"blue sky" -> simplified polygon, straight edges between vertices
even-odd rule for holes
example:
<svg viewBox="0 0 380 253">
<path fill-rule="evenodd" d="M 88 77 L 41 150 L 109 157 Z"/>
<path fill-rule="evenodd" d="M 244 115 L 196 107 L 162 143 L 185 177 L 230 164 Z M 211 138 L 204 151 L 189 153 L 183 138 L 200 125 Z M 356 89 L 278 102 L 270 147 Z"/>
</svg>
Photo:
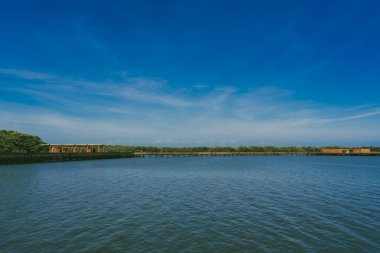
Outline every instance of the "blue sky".
<svg viewBox="0 0 380 253">
<path fill-rule="evenodd" d="M 49 143 L 104 143 L 108 144 L 181 146 L 188 145 L 230 145 L 380 145 L 380 3 L 376 1 L 198 1 L 139 1 L 11 1 L 1 1 L 0 7 L 0 128 L 17 130 L 38 135 Z"/>
</svg>

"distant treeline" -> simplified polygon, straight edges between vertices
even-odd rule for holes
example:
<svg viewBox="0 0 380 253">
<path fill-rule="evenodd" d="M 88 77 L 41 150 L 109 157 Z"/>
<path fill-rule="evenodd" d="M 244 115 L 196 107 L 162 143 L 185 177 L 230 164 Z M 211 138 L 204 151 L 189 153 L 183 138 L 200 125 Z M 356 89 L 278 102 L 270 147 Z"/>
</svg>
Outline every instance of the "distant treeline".
<svg viewBox="0 0 380 253">
<path fill-rule="evenodd" d="M 323 148 L 345 148 L 347 147 L 340 147 L 336 146 L 332 147 L 302 147 L 290 146 L 286 147 L 266 146 L 240 146 L 235 148 L 233 147 L 166 147 L 144 146 L 132 146 L 110 145 L 106 147 L 107 152 L 319 152 Z M 359 147 L 362 148 L 369 148 L 373 151 L 380 152 L 380 147 Z"/>
<path fill-rule="evenodd" d="M 250 146 L 228 147 L 166 147 L 144 146 L 131 146 L 109 145 L 105 147 L 107 152 L 123 153 L 128 152 L 319 152 L 323 148 L 341 148 L 352 149 L 352 147 L 337 147 L 339 146 L 331 147 L 302 147 L 290 146 L 286 147 L 266 146 Z M 41 144 L 46 144 L 38 136 L 26 134 L 10 130 L 0 130 L 0 153 L 35 153 L 48 152 L 47 147 L 41 146 Z M 368 148 L 375 152 L 380 152 L 380 147 L 359 147 L 362 148 Z"/>
<path fill-rule="evenodd" d="M 39 153 L 45 151 L 45 153 L 47 148 L 40 145 L 45 143 L 37 136 L 22 133 L 15 131 L 4 130 L 0 130 L 0 153 Z"/>
</svg>

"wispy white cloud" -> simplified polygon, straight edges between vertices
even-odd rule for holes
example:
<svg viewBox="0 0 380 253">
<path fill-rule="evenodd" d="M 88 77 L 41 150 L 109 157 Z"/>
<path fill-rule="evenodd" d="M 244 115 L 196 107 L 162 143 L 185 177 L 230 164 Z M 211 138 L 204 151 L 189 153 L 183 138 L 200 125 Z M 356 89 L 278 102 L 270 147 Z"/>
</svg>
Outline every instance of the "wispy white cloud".
<svg viewBox="0 0 380 253">
<path fill-rule="evenodd" d="M 71 116 L 47 109 L 43 108 L 22 105 L 1 103 L 0 116 L 0 127 L 6 129 L 15 129 L 38 134 L 47 141 L 52 142 L 66 143 L 73 142 L 81 142 L 92 143 L 100 141 L 106 143 L 112 142 L 119 143 L 119 139 L 124 143 L 130 141 L 136 141 L 136 139 L 150 138 L 154 138 L 152 128 L 141 126 L 135 123 L 126 121 L 122 119 L 117 120 L 110 118 L 106 120 L 103 118 L 87 118 Z"/>
<path fill-rule="evenodd" d="M 13 76 L 19 78 L 31 80 L 50 80 L 55 78 L 53 75 L 49 74 L 31 71 L 26 70 L 10 69 L 0 69 L 0 74 Z"/>
<path fill-rule="evenodd" d="M 38 104 L 19 103 L 15 104 L 0 103 L 0 128 L 12 128 L 38 134 L 50 142 L 96 142 L 134 144 L 191 145 L 241 145 L 270 144 L 285 145 L 372 144 L 380 141 L 380 137 L 377 133 L 380 126 L 380 109 L 375 106 L 364 106 L 345 108 L 339 108 L 310 101 L 304 101 L 294 98 L 294 92 L 273 87 L 261 87 L 249 90 L 242 90 L 232 87 L 208 87 L 200 91 L 199 87 L 182 88 L 170 85 L 166 80 L 142 77 L 133 77 L 123 74 L 117 81 L 111 80 L 96 82 L 79 78 L 64 78 L 42 73 L 23 77 L 41 81 L 21 88 L 10 86 L 0 88 L 10 91 L 20 93 L 39 102 Z"/>
<path fill-rule="evenodd" d="M 320 122 L 326 123 L 331 122 L 348 121 L 360 119 L 363 119 L 375 116 L 380 115 L 380 109 L 378 110 L 372 111 L 363 113 L 346 116 L 342 117 L 327 119 L 322 119 Z"/>
<path fill-rule="evenodd" d="M 137 89 L 132 87 L 124 87 L 120 92 L 116 93 L 114 92 L 109 94 L 117 97 L 121 97 L 126 99 L 144 103 L 149 103 L 162 105 L 175 106 L 194 106 L 195 104 L 191 101 L 186 99 L 171 95 L 160 92 L 152 92 L 148 90 L 141 89 Z"/>
</svg>

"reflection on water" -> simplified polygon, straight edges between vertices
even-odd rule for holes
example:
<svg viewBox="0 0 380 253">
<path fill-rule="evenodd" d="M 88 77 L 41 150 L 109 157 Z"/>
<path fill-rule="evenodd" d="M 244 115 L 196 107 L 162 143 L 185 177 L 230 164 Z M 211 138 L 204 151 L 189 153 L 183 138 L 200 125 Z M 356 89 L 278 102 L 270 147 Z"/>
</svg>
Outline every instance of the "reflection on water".
<svg viewBox="0 0 380 253">
<path fill-rule="evenodd" d="M 320 251 L 339 252 L 377 252 L 380 248 L 380 157 L 351 157 L 267 156 L 261 157 L 220 157 L 144 158 L 7 166 L 0 166 L 0 252 L 76 252 L 80 251 L 97 252 L 145 252 L 149 251 L 168 252 L 306 252 Z"/>
</svg>

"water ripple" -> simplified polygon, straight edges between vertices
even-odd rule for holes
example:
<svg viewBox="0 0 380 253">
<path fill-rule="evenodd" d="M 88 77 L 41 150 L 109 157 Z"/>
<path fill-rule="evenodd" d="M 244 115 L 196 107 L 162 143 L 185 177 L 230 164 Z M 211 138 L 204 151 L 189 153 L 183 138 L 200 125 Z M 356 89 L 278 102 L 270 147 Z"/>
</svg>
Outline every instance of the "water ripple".
<svg viewBox="0 0 380 253">
<path fill-rule="evenodd" d="M 371 157 L 295 157 L 241 157 L 133 159 L 11 166 L 0 166 L 0 252 L 185 252 L 375 252 L 380 250 L 380 159 Z"/>
</svg>

